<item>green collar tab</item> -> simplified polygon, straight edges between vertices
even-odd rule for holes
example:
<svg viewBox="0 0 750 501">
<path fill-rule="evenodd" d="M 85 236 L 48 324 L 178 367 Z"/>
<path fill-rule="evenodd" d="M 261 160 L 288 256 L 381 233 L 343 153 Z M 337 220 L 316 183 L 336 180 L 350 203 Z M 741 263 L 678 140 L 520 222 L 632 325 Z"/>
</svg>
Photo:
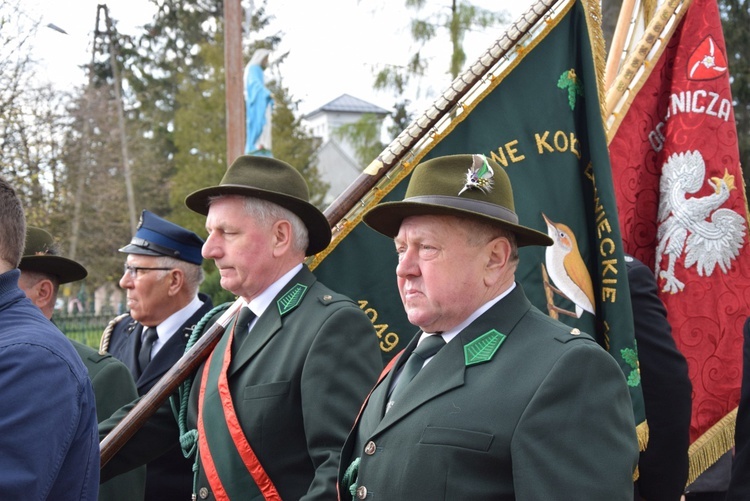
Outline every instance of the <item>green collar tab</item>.
<svg viewBox="0 0 750 501">
<path fill-rule="evenodd" d="M 280 315 L 283 316 L 291 311 L 300 304 L 306 292 L 308 287 L 298 282 L 277 301 L 277 305 Z"/>
<path fill-rule="evenodd" d="M 496 352 L 505 340 L 507 336 L 493 329 L 464 346 L 465 360 L 465 365 L 468 366 L 489 361 L 493 358 Z"/>
</svg>

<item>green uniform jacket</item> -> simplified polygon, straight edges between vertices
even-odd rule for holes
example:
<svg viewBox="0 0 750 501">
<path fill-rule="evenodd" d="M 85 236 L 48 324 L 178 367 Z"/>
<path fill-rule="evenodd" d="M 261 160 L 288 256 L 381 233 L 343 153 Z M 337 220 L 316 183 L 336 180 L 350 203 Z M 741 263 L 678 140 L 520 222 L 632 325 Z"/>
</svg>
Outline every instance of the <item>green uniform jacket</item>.
<svg viewBox="0 0 750 501">
<path fill-rule="evenodd" d="M 113 414 L 120 407 L 134 400 L 138 396 L 135 383 L 129 370 L 123 363 L 108 354 L 100 355 L 97 350 L 71 339 L 71 342 L 81 358 L 88 372 L 95 394 L 97 416 L 99 423 Z M 144 466 L 128 473 L 101 484 L 99 491 L 99 501 L 136 501 L 144 499 L 146 470 Z"/>
<path fill-rule="evenodd" d="M 633 501 L 633 473 L 638 461 L 638 446 L 632 407 L 626 381 L 615 360 L 586 334 L 571 333 L 571 328 L 548 317 L 530 304 L 518 283 L 515 289 L 452 339 L 417 375 L 382 421 L 363 412 L 364 428 L 371 430 L 364 438 L 362 450 L 353 451 L 357 428 L 351 433 L 342 452 L 340 480 L 353 457 L 361 456 L 358 486 L 354 499 L 388 500 L 449 500 L 456 501 L 511 500 L 540 501 L 545 500 Z M 507 336 L 493 356 L 478 356 L 485 361 L 468 365 L 464 346 L 494 330 Z M 379 383 L 369 398 L 368 407 L 374 406 L 380 415 L 386 403 L 386 391 L 395 373 L 417 343 L 414 339 L 389 374 Z M 347 487 L 341 486 L 341 499 L 352 499 Z"/>
<path fill-rule="evenodd" d="M 382 359 L 372 323 L 353 301 L 328 289 L 305 266 L 289 283 L 258 320 L 233 359 L 229 371 L 229 385 L 239 422 L 255 453 L 284 500 L 331 500 L 336 498 L 336 477 L 340 451 L 362 402 L 382 369 Z M 176 422 L 168 406 L 163 406 L 106 466 L 101 475 L 106 478 L 155 457 L 178 440 Z M 297 283 L 307 288 L 300 303 L 282 315 L 277 301 L 298 288 Z M 193 380 L 189 409 L 189 427 L 196 428 L 198 394 L 203 365 Z M 196 488 L 198 499 L 214 499 L 201 468 Z M 100 437 L 109 432 L 128 409 L 124 408 L 110 420 L 100 425 Z M 227 473 L 228 482 L 235 475 L 249 475 L 246 470 Z M 211 450 L 214 460 L 224 452 Z M 247 500 L 261 499 L 247 495 Z"/>
</svg>

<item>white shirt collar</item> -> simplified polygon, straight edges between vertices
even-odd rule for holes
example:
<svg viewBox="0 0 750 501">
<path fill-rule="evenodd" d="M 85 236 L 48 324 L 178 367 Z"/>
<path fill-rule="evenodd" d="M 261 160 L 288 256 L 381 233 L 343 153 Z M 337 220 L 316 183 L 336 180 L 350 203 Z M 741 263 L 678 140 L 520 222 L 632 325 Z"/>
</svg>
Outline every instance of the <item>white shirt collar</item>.
<svg viewBox="0 0 750 501">
<path fill-rule="evenodd" d="M 152 358 L 166 343 L 172 336 L 178 333 L 178 329 L 199 309 L 203 306 L 203 302 L 196 295 L 190 303 L 170 316 L 156 327 L 157 333 L 157 339 L 154 343 L 151 353 Z M 145 334 L 145 327 L 143 331 Z"/>
<path fill-rule="evenodd" d="M 251 322 L 250 326 L 251 330 L 255 322 L 265 311 L 271 304 L 273 300 L 281 291 L 302 268 L 304 266 L 300 263 L 286 273 L 262 292 L 262 293 L 246 304 L 255 315 L 256 319 Z"/>
</svg>

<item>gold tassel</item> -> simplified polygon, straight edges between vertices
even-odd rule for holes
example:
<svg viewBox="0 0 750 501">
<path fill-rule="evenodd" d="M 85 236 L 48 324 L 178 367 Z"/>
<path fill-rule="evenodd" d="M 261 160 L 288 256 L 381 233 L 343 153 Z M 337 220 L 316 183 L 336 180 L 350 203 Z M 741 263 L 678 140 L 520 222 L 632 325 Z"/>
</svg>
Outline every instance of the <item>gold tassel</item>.
<svg viewBox="0 0 750 501">
<path fill-rule="evenodd" d="M 638 424 L 636 428 L 638 440 L 639 450 L 642 452 L 646 450 L 648 444 L 649 438 L 649 429 L 647 421 L 644 420 L 642 423 Z"/>
</svg>

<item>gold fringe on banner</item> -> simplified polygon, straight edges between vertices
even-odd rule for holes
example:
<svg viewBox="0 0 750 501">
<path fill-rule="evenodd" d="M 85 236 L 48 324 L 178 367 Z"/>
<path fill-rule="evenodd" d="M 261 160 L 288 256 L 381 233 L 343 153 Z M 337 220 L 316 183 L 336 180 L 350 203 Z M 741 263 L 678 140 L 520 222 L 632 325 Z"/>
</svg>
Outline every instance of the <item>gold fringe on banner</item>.
<svg viewBox="0 0 750 501">
<path fill-rule="evenodd" d="M 606 44 L 603 33 L 601 24 L 602 20 L 601 9 L 599 2 L 595 0 L 583 0 L 582 4 L 588 20 L 587 25 L 597 80 L 597 88 L 599 99 L 600 109 L 602 116 L 602 124 L 606 119 L 606 111 L 605 102 L 606 94 L 605 83 L 606 61 Z"/>
<path fill-rule="evenodd" d="M 640 451 L 645 451 L 649 440 L 649 432 L 648 421 L 643 422 L 636 426 L 639 448 Z"/>
<path fill-rule="evenodd" d="M 639 451 L 645 451 L 649 440 L 649 428 L 646 420 L 645 421 L 636 426 L 637 437 L 639 446 Z M 637 481 L 639 477 L 639 469 L 637 465 L 633 475 L 633 482 Z"/>
<path fill-rule="evenodd" d="M 715 424 L 691 444 L 688 450 L 689 460 L 689 469 L 687 485 L 693 482 L 722 456 L 734 447 L 734 441 L 737 411 L 737 407 Z"/>
</svg>

